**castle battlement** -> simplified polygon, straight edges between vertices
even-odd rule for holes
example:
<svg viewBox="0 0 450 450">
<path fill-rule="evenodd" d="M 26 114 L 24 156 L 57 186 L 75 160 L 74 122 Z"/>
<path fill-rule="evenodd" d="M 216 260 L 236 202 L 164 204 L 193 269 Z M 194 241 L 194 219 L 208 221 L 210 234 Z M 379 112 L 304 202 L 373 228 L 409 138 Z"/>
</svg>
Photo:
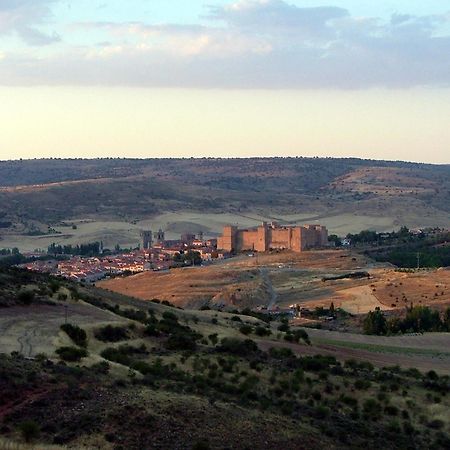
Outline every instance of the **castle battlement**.
<svg viewBox="0 0 450 450">
<path fill-rule="evenodd" d="M 285 226 L 281 226 L 274 222 L 268 224 L 264 222 L 258 227 L 247 229 L 238 229 L 237 226 L 225 226 L 223 232 L 222 236 L 218 238 L 218 249 L 230 252 L 238 252 L 248 250 L 263 252 L 273 249 L 286 249 L 298 252 L 313 248 L 318 248 L 325 247 L 328 243 L 328 231 L 326 227 L 321 225 Z"/>
</svg>

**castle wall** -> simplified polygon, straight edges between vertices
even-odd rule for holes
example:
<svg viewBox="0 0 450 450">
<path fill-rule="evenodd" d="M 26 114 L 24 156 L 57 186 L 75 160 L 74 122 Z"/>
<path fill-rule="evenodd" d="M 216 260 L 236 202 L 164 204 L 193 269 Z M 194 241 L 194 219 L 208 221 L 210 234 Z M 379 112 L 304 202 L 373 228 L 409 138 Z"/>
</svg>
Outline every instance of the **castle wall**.
<svg viewBox="0 0 450 450">
<path fill-rule="evenodd" d="M 260 251 L 261 246 L 258 244 L 259 236 L 258 230 L 240 230 L 237 234 L 237 247 L 240 251 L 245 250 L 255 250 Z M 261 250 L 264 251 L 266 250 Z"/>
<path fill-rule="evenodd" d="M 325 226 L 317 225 L 306 225 L 302 227 L 296 226 L 281 227 L 275 224 L 268 225 L 265 223 L 255 229 L 245 230 L 238 230 L 237 227 L 231 226 L 224 227 L 224 232 L 222 236 L 218 238 L 218 248 L 227 251 L 236 251 L 253 250 L 263 252 L 273 249 L 288 249 L 296 252 L 300 252 L 306 249 L 323 247 L 327 245 L 328 241 L 328 232 Z"/>
<path fill-rule="evenodd" d="M 292 228 L 281 228 L 277 229 L 273 229 L 269 230 L 270 238 L 269 244 L 269 248 L 278 249 L 291 249 L 292 245 Z"/>
</svg>

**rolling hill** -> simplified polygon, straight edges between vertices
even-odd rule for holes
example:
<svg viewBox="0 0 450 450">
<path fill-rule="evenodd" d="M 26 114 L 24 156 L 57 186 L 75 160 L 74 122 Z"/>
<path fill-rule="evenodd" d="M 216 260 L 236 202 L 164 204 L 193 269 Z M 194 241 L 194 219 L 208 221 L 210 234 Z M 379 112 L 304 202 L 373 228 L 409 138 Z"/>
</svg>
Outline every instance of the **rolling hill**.
<svg viewBox="0 0 450 450">
<path fill-rule="evenodd" d="M 140 160 L 118 159 L 78 160 L 36 160 L 0 162 L 0 235 L 42 235 L 48 232 L 48 226 L 55 227 L 66 221 L 86 220 L 109 222 L 113 221 L 131 224 L 157 218 L 166 213 L 227 214 L 244 217 L 280 219 L 284 222 L 311 221 L 323 221 L 332 231 L 343 233 L 364 228 L 389 230 L 404 224 L 411 227 L 426 226 L 448 226 L 450 210 L 450 167 L 411 163 L 351 159 L 289 158 L 216 159 L 212 158 L 193 159 L 156 159 Z M 137 230 L 128 240 L 134 243 L 138 234 Z M 199 219 L 191 226 L 198 227 L 203 220 Z M 179 231 L 176 223 L 169 223 L 172 228 Z M 192 220 L 180 217 L 180 221 L 186 223 Z M 220 224 L 212 230 L 217 233 Z"/>
</svg>

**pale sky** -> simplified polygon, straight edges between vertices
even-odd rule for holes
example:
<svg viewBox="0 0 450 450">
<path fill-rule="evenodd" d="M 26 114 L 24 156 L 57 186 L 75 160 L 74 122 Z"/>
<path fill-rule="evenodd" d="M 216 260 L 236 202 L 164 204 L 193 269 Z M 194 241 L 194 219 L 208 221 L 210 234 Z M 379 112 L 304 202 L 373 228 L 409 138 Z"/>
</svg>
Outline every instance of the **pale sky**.
<svg viewBox="0 0 450 450">
<path fill-rule="evenodd" d="M 126 2 L 117 0 L 0 0 L 0 159 L 52 157 L 78 157 L 303 156 L 352 156 L 368 158 L 450 163 L 450 1 L 442 0 L 328 0 L 223 0 L 130 0 Z"/>
</svg>

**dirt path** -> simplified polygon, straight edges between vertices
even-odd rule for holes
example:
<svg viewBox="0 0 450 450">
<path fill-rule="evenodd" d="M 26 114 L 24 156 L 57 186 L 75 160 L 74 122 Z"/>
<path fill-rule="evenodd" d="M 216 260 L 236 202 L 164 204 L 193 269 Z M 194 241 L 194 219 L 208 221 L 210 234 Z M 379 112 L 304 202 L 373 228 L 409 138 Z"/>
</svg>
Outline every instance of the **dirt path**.
<svg viewBox="0 0 450 450">
<path fill-rule="evenodd" d="M 273 284 L 270 278 L 268 269 L 264 268 L 260 268 L 260 273 L 264 283 L 267 287 L 268 292 L 269 296 L 269 302 L 267 308 L 269 311 L 273 309 L 277 301 L 277 294 L 274 289 Z"/>
</svg>

